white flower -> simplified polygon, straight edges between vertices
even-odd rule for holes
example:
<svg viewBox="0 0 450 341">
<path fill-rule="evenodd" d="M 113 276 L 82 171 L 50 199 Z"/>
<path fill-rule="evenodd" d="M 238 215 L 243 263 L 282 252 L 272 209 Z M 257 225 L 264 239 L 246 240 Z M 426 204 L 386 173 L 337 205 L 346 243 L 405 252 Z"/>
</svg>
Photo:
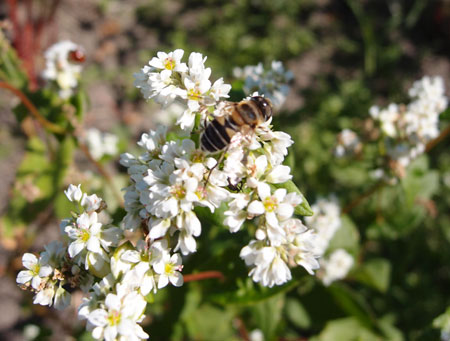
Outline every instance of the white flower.
<svg viewBox="0 0 450 341">
<path fill-rule="evenodd" d="M 62 243 L 58 241 L 52 241 L 52 242 L 44 246 L 45 250 L 45 251 L 41 253 L 41 258 L 43 263 L 51 266 L 54 268 L 60 268 L 61 264 L 61 262 L 67 251 L 66 247 L 64 247 Z"/>
<path fill-rule="evenodd" d="M 150 60 L 149 65 L 157 69 L 159 69 L 177 72 L 187 72 L 188 69 L 185 63 L 181 63 L 181 59 L 184 53 L 183 49 L 178 49 L 168 53 L 162 52 L 158 52 L 156 57 L 154 57 Z"/>
<path fill-rule="evenodd" d="M 179 271 L 182 271 L 181 258 L 179 254 L 175 254 L 171 256 L 166 252 L 162 257 L 160 261 L 153 265 L 155 272 L 159 274 L 158 289 L 165 287 L 169 282 L 175 286 L 181 286 L 183 283 L 183 277 Z"/>
<path fill-rule="evenodd" d="M 21 270 L 17 276 L 16 282 L 19 284 L 26 284 L 30 282 L 33 289 L 38 290 L 41 283 L 42 278 L 48 277 L 53 271 L 52 267 L 44 262 L 41 256 L 40 260 L 34 255 L 30 253 L 25 253 L 22 258 L 22 262 L 24 266 L 27 270 Z"/>
<path fill-rule="evenodd" d="M 266 222 L 273 227 L 279 227 L 279 220 L 282 221 L 291 217 L 294 211 L 294 207 L 289 202 L 285 202 L 287 192 L 286 189 L 277 189 L 272 196 L 270 186 L 264 183 L 258 183 L 258 195 L 262 201 L 253 200 L 248 207 L 248 213 L 252 215 L 259 215 L 264 214 Z"/>
<path fill-rule="evenodd" d="M 340 209 L 339 204 L 334 196 L 330 196 L 328 199 L 322 198 L 318 199 L 311 207 L 314 213 L 314 215 L 310 217 L 305 217 L 305 221 L 309 227 L 316 231 L 317 235 L 316 248 L 316 253 L 320 255 L 324 254 L 329 244 L 335 233 L 341 226 Z"/>
<path fill-rule="evenodd" d="M 69 98 L 73 93 L 73 89 L 77 87 L 82 67 L 80 63 L 71 56 L 74 54 L 84 54 L 80 46 L 70 41 L 61 41 L 51 46 L 45 53 L 46 67 L 42 74 L 43 78 L 48 81 L 54 82 L 57 86 L 59 90 L 59 94 L 61 98 Z"/>
<path fill-rule="evenodd" d="M 223 224 L 227 225 L 232 233 L 237 232 L 247 218 L 247 212 L 244 210 L 248 205 L 250 201 L 250 195 L 243 193 L 229 194 L 234 199 L 228 203 L 229 210 L 225 211 L 224 214 L 226 217 Z"/>
<path fill-rule="evenodd" d="M 66 232 L 70 239 L 74 240 L 69 246 L 68 251 L 71 258 L 75 257 L 77 255 L 84 249 L 96 253 L 101 253 L 101 243 L 100 245 L 101 234 L 100 236 L 102 224 L 97 221 L 97 212 L 92 212 L 91 214 L 83 213 L 78 217 L 75 225 L 68 225 L 66 228 Z"/>
<path fill-rule="evenodd" d="M 146 304 L 144 297 L 134 291 L 122 296 L 111 293 L 107 295 L 104 303 L 104 307 L 92 311 L 88 316 L 88 321 L 93 325 L 92 336 L 96 339 L 103 339 L 107 341 L 113 341 L 117 339 L 125 340 L 134 340 L 147 339 L 148 335 L 143 330 L 137 323 L 141 321 Z"/>
<path fill-rule="evenodd" d="M 349 253 L 343 249 L 337 249 L 330 255 L 328 259 L 322 259 L 320 263 L 323 270 L 321 272 L 321 278 L 323 282 L 326 286 L 330 285 L 334 281 L 345 278 L 345 277 L 353 265 L 354 261 L 353 257 Z"/>
<path fill-rule="evenodd" d="M 244 259 L 247 265 L 254 265 L 249 274 L 255 282 L 259 282 L 264 286 L 272 287 L 274 285 L 280 285 L 291 279 L 291 273 L 287 265 L 283 260 L 277 248 L 268 246 L 262 246 L 261 242 L 252 241 L 249 245 L 243 248 L 240 253 L 240 257 Z"/>
<path fill-rule="evenodd" d="M 362 146 L 358 137 L 356 133 L 349 129 L 344 129 L 338 134 L 337 139 L 337 145 L 335 148 L 335 155 L 338 157 L 342 157 L 346 155 L 350 155 L 355 154 L 359 151 Z"/>
<path fill-rule="evenodd" d="M 231 89 L 231 85 L 227 84 L 224 83 L 223 78 L 219 78 L 221 79 L 216 80 L 212 86 L 210 91 L 210 95 L 215 99 L 213 100 L 218 101 L 222 98 L 229 98 L 228 94 Z"/>
<path fill-rule="evenodd" d="M 91 212 L 95 211 L 99 209 L 101 205 L 102 199 L 100 198 L 95 194 L 89 195 L 85 194 L 84 193 L 81 201 L 81 205 L 85 207 L 86 212 Z"/>
<path fill-rule="evenodd" d="M 35 296 L 33 300 L 33 304 L 37 304 L 51 306 L 53 301 L 53 298 L 55 294 L 55 291 L 53 286 L 49 286 L 39 291 Z"/>
<path fill-rule="evenodd" d="M 105 155 L 116 155 L 118 152 L 117 146 L 118 140 L 117 136 L 113 134 L 99 131 L 99 129 L 91 128 L 86 131 L 85 139 L 92 157 L 97 160 L 101 159 Z"/>
<path fill-rule="evenodd" d="M 78 202 L 81 200 L 83 193 L 80 188 L 81 184 L 77 185 L 79 186 L 75 186 L 72 184 L 70 184 L 67 190 L 64 191 L 65 194 L 69 201 L 74 202 L 72 201 Z"/>
</svg>

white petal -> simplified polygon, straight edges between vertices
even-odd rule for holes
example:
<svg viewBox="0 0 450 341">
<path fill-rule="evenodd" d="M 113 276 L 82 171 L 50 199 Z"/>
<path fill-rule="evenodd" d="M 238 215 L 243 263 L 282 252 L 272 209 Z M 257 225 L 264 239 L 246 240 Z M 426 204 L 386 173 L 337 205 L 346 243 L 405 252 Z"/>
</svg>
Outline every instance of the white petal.
<svg viewBox="0 0 450 341">
<path fill-rule="evenodd" d="M 184 281 L 183 277 L 180 272 L 175 271 L 175 273 L 171 276 L 170 277 L 170 281 L 174 286 L 178 287 L 183 285 Z"/>
<path fill-rule="evenodd" d="M 112 294 L 108 294 L 105 300 L 105 304 L 108 309 L 113 310 L 120 310 L 121 304 L 120 298 L 116 295 Z"/>
<path fill-rule="evenodd" d="M 259 215 L 264 213 L 265 211 L 264 204 L 263 206 L 262 202 L 258 201 L 254 200 L 256 201 L 251 202 L 248 207 L 247 209 L 248 213 L 252 214 L 253 215 Z"/>
<path fill-rule="evenodd" d="M 289 218 L 293 215 L 294 211 L 294 209 L 292 205 L 284 203 L 279 205 L 276 212 L 280 220 L 285 220 Z"/>
<path fill-rule="evenodd" d="M 33 277 L 33 276 L 30 271 L 26 270 L 23 270 L 19 272 L 16 279 L 16 283 L 20 284 L 24 284 L 30 281 Z"/>
<path fill-rule="evenodd" d="M 169 281 L 168 277 L 164 275 L 160 275 L 158 283 L 158 289 L 160 289 L 166 286 L 169 282 Z"/>
<path fill-rule="evenodd" d="M 271 195 L 271 192 L 270 187 L 268 184 L 264 183 L 259 183 L 258 186 L 258 193 L 259 197 L 263 200 L 267 197 Z"/>
<path fill-rule="evenodd" d="M 33 254 L 29 253 L 25 253 L 22 258 L 22 262 L 25 268 L 30 269 L 36 264 L 37 264 L 38 260 L 36 256 Z"/>
<path fill-rule="evenodd" d="M 107 341 L 115 341 L 118 333 L 117 328 L 117 326 L 109 326 L 109 325 L 105 327 L 104 332 L 104 339 Z"/>
</svg>

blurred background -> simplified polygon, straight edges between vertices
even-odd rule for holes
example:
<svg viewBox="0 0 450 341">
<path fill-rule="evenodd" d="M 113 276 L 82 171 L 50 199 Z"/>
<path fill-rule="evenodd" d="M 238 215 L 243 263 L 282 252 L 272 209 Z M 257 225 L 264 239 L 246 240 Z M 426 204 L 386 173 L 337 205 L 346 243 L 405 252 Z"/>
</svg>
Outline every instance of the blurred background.
<svg viewBox="0 0 450 341">
<path fill-rule="evenodd" d="M 127 1 L 111 0 L 5 0 L 0 3 L 0 18 L 6 39 L 13 45 L 35 87 L 40 86 L 39 74 L 44 67 L 43 52 L 56 41 L 69 39 L 84 47 L 87 56 L 81 82 L 88 97 L 83 127 L 114 133 L 119 139 L 117 154 L 103 159 L 104 167 L 113 175 L 116 188 L 126 187 L 127 178 L 118 164 L 118 153 L 136 150 L 135 143 L 141 134 L 165 119 L 158 104 L 144 101 L 133 83 L 133 73 L 138 71 L 159 51 L 185 49 L 185 57 L 194 50 L 208 56 L 207 66 L 212 67 L 212 80 L 222 77 L 233 85 L 233 68 L 279 60 L 294 74 L 289 95 L 274 120 L 276 128 L 289 132 L 296 141 L 287 161 L 295 169 L 294 180 L 311 204 L 319 197 L 334 193 L 344 207 L 370 187 L 369 165 L 362 159 L 351 162 L 335 160 L 332 153 L 337 134 L 344 128 L 363 126 L 370 106 L 407 101 L 407 90 L 415 80 L 425 75 L 441 75 L 450 94 L 450 1 L 404 0 L 333 1 L 329 0 L 240 0 L 228 1 L 206 0 Z M 308 340 L 314 335 L 320 340 L 347 340 L 339 330 L 357 328 L 349 322 L 330 329 L 330 321 L 356 316 L 357 321 L 378 320 L 383 331 L 378 337 L 362 333 L 358 340 L 438 340 L 440 333 L 431 322 L 450 305 L 450 214 L 450 159 L 448 138 L 440 142 L 412 171 L 418 176 L 405 185 L 379 191 L 377 196 L 348 213 L 358 246 L 358 257 L 385 261 L 374 277 L 389 273 L 382 283 L 361 285 L 372 280 L 349 276 L 349 289 L 358 293 L 357 305 L 335 298 L 340 294 L 308 282 L 287 291 L 283 297 L 273 296 L 262 302 L 226 307 L 203 300 L 202 291 L 192 282 L 188 288 L 166 290 L 153 306 L 145 324 L 152 340 L 224 340 L 257 339 L 252 330 L 262 330 L 276 340 Z M 63 312 L 31 304 L 32 294 L 19 290 L 14 281 L 24 252 L 38 252 L 50 241 L 58 238 L 62 206 L 55 204 L 17 210 L 15 219 L 22 222 L 12 226 L 0 221 L 0 340 L 90 340 L 82 324 L 77 321 L 75 306 Z M 19 102 L 4 91 L 0 93 L 0 215 L 8 216 L 15 191 L 27 193 L 26 203 L 32 204 L 35 197 L 33 183 L 16 183 L 16 175 L 27 151 L 27 125 L 17 121 L 10 109 Z M 93 192 L 99 190 L 115 210 L 120 203 L 99 179 L 97 168 L 78 151 L 63 183 L 83 183 Z M 412 200 L 404 196 L 413 186 Z M 449 120 L 448 113 L 440 118 L 445 125 Z M 433 173 L 425 180 L 420 175 Z"/>
</svg>

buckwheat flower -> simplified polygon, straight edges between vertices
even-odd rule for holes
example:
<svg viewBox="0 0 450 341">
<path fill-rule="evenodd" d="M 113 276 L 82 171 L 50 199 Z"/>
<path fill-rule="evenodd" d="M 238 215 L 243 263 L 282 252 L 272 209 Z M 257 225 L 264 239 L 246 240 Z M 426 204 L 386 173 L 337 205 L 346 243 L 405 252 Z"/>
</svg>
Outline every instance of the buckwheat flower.
<svg viewBox="0 0 450 341">
<path fill-rule="evenodd" d="M 117 136 L 113 134 L 99 131 L 99 129 L 91 128 L 86 131 L 85 139 L 88 146 L 90 152 L 94 159 L 99 160 L 105 155 L 116 155 L 118 152 L 117 146 L 118 140 Z"/>
<path fill-rule="evenodd" d="M 270 246 L 265 246 L 260 242 L 252 241 L 249 245 L 243 248 L 240 253 L 240 257 L 244 259 L 246 265 L 254 266 L 250 271 L 249 275 L 255 282 L 259 282 L 264 286 L 272 287 L 275 285 L 280 285 L 286 282 L 292 278 L 291 273 L 286 263 L 282 259 L 278 249 Z"/>
<path fill-rule="evenodd" d="M 331 196 L 329 199 L 322 198 L 318 199 L 311 207 L 314 213 L 314 215 L 310 217 L 305 217 L 306 225 L 316 231 L 317 235 L 316 248 L 317 246 L 316 252 L 321 255 L 324 254 L 328 245 L 335 233 L 341 227 L 340 208 L 335 197 Z"/>
<path fill-rule="evenodd" d="M 136 340 L 146 339 L 149 337 L 137 323 L 141 321 L 143 317 L 143 313 L 146 305 L 144 298 L 138 293 L 134 291 L 122 296 L 111 293 L 107 295 L 104 303 L 104 307 L 92 311 L 88 317 L 88 321 L 93 325 L 92 335 L 94 339 L 103 339 L 107 341 L 113 341 L 117 339 Z"/>
<path fill-rule="evenodd" d="M 279 220 L 285 220 L 291 217 L 294 211 L 293 205 L 285 201 L 287 192 L 286 189 L 277 189 L 272 196 L 269 184 L 259 183 L 257 188 L 259 197 L 262 201 L 255 200 L 250 203 L 248 207 L 248 213 L 254 216 L 264 214 L 266 222 L 273 227 L 279 227 Z"/>
<path fill-rule="evenodd" d="M 102 199 L 100 198 L 95 194 L 90 195 L 84 194 L 81 200 L 81 204 L 85 209 L 87 213 L 89 213 L 97 210 L 101 207 Z"/>
<path fill-rule="evenodd" d="M 293 263 L 302 266 L 310 275 L 314 274 L 314 270 L 319 269 L 320 265 L 317 259 L 322 255 L 317 252 L 317 235 L 313 233 L 313 231 L 309 230 L 302 233 L 296 235 L 293 242 L 290 246 L 290 251 Z"/>
<path fill-rule="evenodd" d="M 349 129 L 344 129 L 338 134 L 337 139 L 337 145 L 335 148 L 334 152 L 337 157 L 342 157 L 346 155 L 352 155 L 356 154 L 361 150 L 362 146 L 360 141 L 356 133 Z"/>
<path fill-rule="evenodd" d="M 64 258 L 65 254 L 67 251 L 66 247 L 64 247 L 62 242 L 57 241 L 52 241 L 52 242 L 44 246 L 45 250 L 45 251 L 41 253 L 41 258 L 44 264 L 47 264 L 54 268 L 60 268 L 62 259 Z"/>
<path fill-rule="evenodd" d="M 182 97 L 187 99 L 188 108 L 192 111 L 197 111 L 200 107 L 200 103 L 203 99 L 206 93 L 210 90 L 211 86 L 211 81 L 210 83 L 209 78 L 211 71 L 210 67 L 202 70 L 198 73 L 194 73 L 189 76 L 185 77 L 183 82 L 186 89 L 186 94 Z"/>
<path fill-rule="evenodd" d="M 224 83 L 223 78 L 219 78 L 219 79 L 215 81 L 210 90 L 210 95 L 215 99 L 213 100 L 218 101 L 222 98 L 228 98 L 229 96 L 228 94 L 231 89 L 231 85 Z"/>
<path fill-rule="evenodd" d="M 171 72 L 187 72 L 188 69 L 186 63 L 181 63 L 181 59 L 183 56 L 184 52 L 181 48 L 169 53 L 162 52 L 158 52 L 156 57 L 154 57 L 150 60 L 149 65 L 157 69 L 167 70 Z"/>
<path fill-rule="evenodd" d="M 233 193 L 229 195 L 232 199 L 228 204 L 228 210 L 224 212 L 225 217 L 224 224 L 229 227 L 231 233 L 233 233 L 238 231 L 244 222 L 247 218 L 247 213 L 245 209 L 248 205 L 250 201 L 250 196 L 246 193 Z"/>
<path fill-rule="evenodd" d="M 349 253 L 343 249 L 337 249 L 326 259 L 321 259 L 321 269 L 320 276 L 325 286 L 329 285 L 333 282 L 337 280 L 343 279 L 347 274 L 353 265 L 354 261 L 353 257 Z"/>
<path fill-rule="evenodd" d="M 173 285 L 177 287 L 183 285 L 183 277 L 180 272 L 182 270 L 181 259 L 180 254 L 173 254 L 172 257 L 169 253 L 165 253 L 162 257 L 160 261 L 156 263 L 153 267 L 156 273 L 159 274 L 158 289 L 165 287 L 169 282 Z"/>
<path fill-rule="evenodd" d="M 33 304 L 37 304 L 45 306 L 51 306 L 53 301 L 53 298 L 55 294 L 54 286 L 52 285 L 51 285 L 41 290 L 35 295 L 33 300 Z"/>
<path fill-rule="evenodd" d="M 273 131 L 268 128 L 270 124 L 270 120 L 256 128 L 256 134 L 263 144 L 263 150 L 272 166 L 278 165 L 282 163 L 284 159 L 288 152 L 287 150 L 293 143 L 293 141 L 289 134 L 283 132 L 277 131 Z"/>
<path fill-rule="evenodd" d="M 90 214 L 85 213 L 81 214 L 77 219 L 75 225 L 68 225 L 65 230 L 70 239 L 74 240 L 69 246 L 68 251 L 71 258 L 72 258 L 79 254 L 82 250 L 86 249 L 89 251 L 99 253 L 101 252 L 100 236 L 102 224 L 97 221 L 97 214 L 98 213 L 94 212 Z"/>
<path fill-rule="evenodd" d="M 72 184 L 70 184 L 67 190 L 64 191 L 64 193 L 68 199 L 69 201 L 74 202 L 72 201 L 78 202 L 81 200 L 83 193 L 80 188 L 81 184 L 77 185 L 79 186 L 75 186 Z"/>
<path fill-rule="evenodd" d="M 70 293 L 65 290 L 60 284 L 56 290 L 54 297 L 53 304 L 54 308 L 58 310 L 63 310 L 67 308 L 70 304 L 71 300 L 71 296 Z"/>
<path fill-rule="evenodd" d="M 46 80 L 55 84 L 59 91 L 59 96 L 64 99 L 69 97 L 73 94 L 73 90 L 77 87 L 82 68 L 81 64 L 83 60 L 79 58 L 80 53 L 84 57 L 84 53 L 80 46 L 70 41 L 61 41 L 51 46 L 45 53 L 46 67 L 41 76 Z"/>
<path fill-rule="evenodd" d="M 156 283 L 156 276 L 151 266 L 161 258 L 162 251 L 156 246 L 158 245 L 153 246 L 148 250 L 143 240 L 138 240 L 135 250 L 131 249 L 124 252 L 120 257 L 122 261 L 130 263 L 133 267 L 129 270 L 125 271 L 122 283 L 130 286 L 132 290 L 138 289 L 141 294 L 145 297 L 152 289 L 155 293 L 157 288 Z"/>
<path fill-rule="evenodd" d="M 270 99 L 275 107 L 279 108 L 282 106 L 286 99 L 290 90 L 289 84 L 293 78 L 293 73 L 290 71 L 286 71 L 283 65 L 280 61 L 272 61 L 270 68 L 265 69 L 261 63 L 253 66 L 247 66 L 242 69 L 236 67 L 233 71 L 235 77 L 242 79 L 245 81 L 243 88 L 246 93 L 251 93 L 257 91 L 263 94 Z"/>
<path fill-rule="evenodd" d="M 22 262 L 24 267 L 29 270 L 21 270 L 17 276 L 16 282 L 19 284 L 26 285 L 30 282 L 32 289 L 38 290 L 41 283 L 42 279 L 48 277 L 53 271 L 52 267 L 44 262 L 42 257 L 38 259 L 36 256 L 30 253 L 25 253 L 22 258 Z"/>
<path fill-rule="evenodd" d="M 142 134 L 140 141 L 138 143 L 139 146 L 146 149 L 150 155 L 156 156 L 161 153 L 161 147 L 165 144 L 166 140 L 167 127 L 161 125 L 155 130 L 151 130 L 147 133 Z"/>
</svg>

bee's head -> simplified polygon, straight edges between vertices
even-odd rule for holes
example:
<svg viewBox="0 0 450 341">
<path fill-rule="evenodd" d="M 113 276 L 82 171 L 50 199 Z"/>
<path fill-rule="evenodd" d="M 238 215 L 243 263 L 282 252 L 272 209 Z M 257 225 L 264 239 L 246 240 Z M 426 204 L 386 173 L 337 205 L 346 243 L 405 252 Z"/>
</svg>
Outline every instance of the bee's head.
<svg viewBox="0 0 450 341">
<path fill-rule="evenodd" d="M 273 114 L 271 101 L 269 99 L 262 96 L 254 96 L 249 99 L 254 102 L 255 102 L 261 111 L 261 112 L 264 116 L 265 121 L 267 121 Z"/>
</svg>

